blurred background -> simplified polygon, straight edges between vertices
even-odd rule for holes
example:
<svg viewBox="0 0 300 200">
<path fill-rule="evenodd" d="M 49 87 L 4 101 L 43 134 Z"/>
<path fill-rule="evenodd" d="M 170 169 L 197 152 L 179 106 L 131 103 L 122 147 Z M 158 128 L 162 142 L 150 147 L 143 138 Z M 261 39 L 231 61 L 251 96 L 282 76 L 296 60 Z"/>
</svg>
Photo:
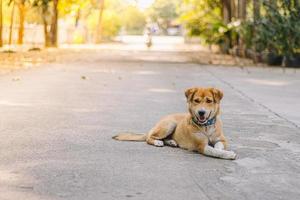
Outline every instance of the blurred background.
<svg viewBox="0 0 300 200">
<path fill-rule="evenodd" d="M 273 65 L 296 66 L 300 65 L 300 0 L 294 0 L 161 0 L 0 0 L 0 46 L 11 51 L 19 49 L 35 49 L 45 47 L 55 47 L 76 44 L 90 44 L 118 42 L 144 45 L 148 33 L 154 38 L 153 46 L 165 43 L 189 43 L 200 44 L 214 51 L 252 59 L 255 62 L 263 62 Z"/>
</svg>

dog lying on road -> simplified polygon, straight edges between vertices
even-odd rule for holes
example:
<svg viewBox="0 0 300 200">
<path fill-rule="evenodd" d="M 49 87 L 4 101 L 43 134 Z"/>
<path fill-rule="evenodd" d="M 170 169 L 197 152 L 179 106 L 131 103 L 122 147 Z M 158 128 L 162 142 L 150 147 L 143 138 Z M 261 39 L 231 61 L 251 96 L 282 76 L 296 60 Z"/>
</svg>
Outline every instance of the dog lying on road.
<svg viewBox="0 0 300 200">
<path fill-rule="evenodd" d="M 179 146 L 181 148 L 193 151 L 197 151 L 204 155 L 226 159 L 236 159 L 236 153 L 225 150 L 227 146 L 227 141 L 223 133 L 222 124 L 220 117 L 220 102 L 223 97 L 223 92 L 215 88 L 204 88 L 198 87 L 185 90 L 185 95 L 187 99 L 189 113 L 181 114 L 175 114 L 169 115 L 163 118 L 146 134 L 123 133 L 113 137 L 114 139 L 124 141 L 145 141 L 149 144 L 159 147 L 166 145 L 175 147 Z"/>
</svg>

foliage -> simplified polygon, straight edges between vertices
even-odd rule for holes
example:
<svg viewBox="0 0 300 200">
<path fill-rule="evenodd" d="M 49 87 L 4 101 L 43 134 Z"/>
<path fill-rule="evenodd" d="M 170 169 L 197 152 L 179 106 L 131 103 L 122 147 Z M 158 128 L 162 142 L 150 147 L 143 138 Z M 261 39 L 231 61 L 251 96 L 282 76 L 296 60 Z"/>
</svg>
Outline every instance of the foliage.
<svg viewBox="0 0 300 200">
<path fill-rule="evenodd" d="M 254 25 L 252 12 L 253 10 L 252 3 L 247 4 L 248 12 L 248 17 L 246 21 L 241 21 L 232 17 L 230 23 L 224 25 L 222 17 L 222 0 L 155 0 L 151 7 L 144 13 L 134 5 L 130 4 L 131 0 L 105 0 L 102 24 L 103 38 L 110 39 L 118 34 L 123 25 L 128 34 L 140 34 L 142 33 L 148 17 L 152 22 L 156 22 L 163 31 L 167 32 L 168 27 L 175 21 L 179 20 L 184 25 L 187 36 L 199 36 L 205 44 L 221 44 L 230 39 L 233 45 L 242 38 L 246 48 L 255 48 L 257 52 L 268 51 L 288 56 L 292 56 L 300 52 L 300 4 L 299 0 L 261 0 L 262 4 L 262 9 L 260 20 Z M 98 26 L 99 14 L 99 0 L 59 0 L 58 9 L 60 19 L 70 22 L 69 25 L 74 25 L 74 31 L 73 36 L 77 42 L 84 42 L 86 34 L 81 30 L 87 30 L 88 33 L 94 33 Z M 53 0 L 3 0 L 3 24 L 7 27 L 10 23 L 10 15 L 12 8 L 12 2 L 19 4 L 25 2 L 27 23 L 35 23 L 51 25 L 53 13 Z M 14 20 L 15 24 L 19 24 L 18 10 L 16 7 Z M 76 27 L 80 24 L 80 28 Z"/>
<path fill-rule="evenodd" d="M 91 1 L 87 0 L 59 0 L 59 3 L 58 7 L 60 16 L 63 16 L 61 17 L 68 15 L 68 14 L 75 15 L 78 10 L 82 10 L 90 8 L 91 4 Z"/>
<path fill-rule="evenodd" d="M 205 43 L 212 44 L 222 44 L 229 37 L 233 45 L 242 38 L 246 48 L 251 48 L 255 47 L 256 51 L 261 52 L 266 50 L 278 54 L 282 54 L 288 56 L 294 55 L 300 51 L 300 4 L 299 0 L 263 0 L 261 16 L 258 24 L 254 24 L 253 20 L 254 16 L 248 17 L 247 21 L 241 21 L 232 17 L 231 22 L 227 24 L 223 24 L 222 14 L 221 10 L 222 6 L 222 0 L 184 0 L 180 6 L 181 13 L 180 18 L 184 25 L 189 36 L 199 36 Z M 252 4 L 249 4 L 248 8 L 251 8 Z"/>
<path fill-rule="evenodd" d="M 123 5 L 120 0 L 115 0 L 111 1 L 106 1 L 105 8 L 103 13 L 102 26 L 103 31 L 102 34 L 103 39 L 111 40 L 109 39 L 111 39 L 119 33 L 121 26 L 121 19 L 118 13 L 121 12 L 124 7 L 124 3 Z M 87 24 L 87 28 L 91 31 L 95 31 L 98 25 L 99 14 L 99 10 L 96 4 L 94 5 L 89 5 L 93 7 L 89 7 L 85 8 L 88 10 L 83 10 L 83 17 L 84 15 L 83 22 Z"/>
<path fill-rule="evenodd" d="M 300 5 L 296 3 L 299 0 L 278 0 L 276 5 L 275 3 L 265 0 L 263 2 L 263 6 L 267 13 L 261 18 L 258 28 L 257 34 L 255 37 L 255 42 L 259 44 L 259 51 L 266 50 L 281 54 L 288 56 L 293 56 L 300 48 Z"/>
<path fill-rule="evenodd" d="M 246 43 L 245 44 L 246 49 L 251 49 L 253 47 L 253 43 L 258 41 L 254 41 L 254 31 L 253 33 L 254 27 L 254 21 L 251 19 L 243 22 L 242 22 L 240 27 L 239 28 L 239 36 L 244 39 L 242 40 Z"/>
<path fill-rule="evenodd" d="M 44 21 L 48 23 L 48 24 L 51 23 L 51 17 L 52 13 L 51 9 L 52 3 L 53 0 L 30 0 L 32 7 L 37 9 L 40 13 L 41 24 Z"/>
<path fill-rule="evenodd" d="M 121 26 L 121 20 L 119 15 L 115 12 L 110 10 L 106 10 L 103 15 L 103 37 L 109 39 L 110 39 L 118 34 L 120 30 Z"/>
<path fill-rule="evenodd" d="M 227 27 L 223 24 L 221 14 L 221 2 L 218 0 L 184 0 L 180 6 L 180 13 L 181 11 L 180 21 L 184 24 L 187 31 L 188 36 L 199 36 L 204 42 L 209 44 L 218 43 L 222 42 L 227 31 L 229 31 L 229 27 Z"/>
<path fill-rule="evenodd" d="M 146 18 L 143 12 L 142 12 L 135 6 L 128 6 L 122 15 L 122 24 L 124 27 L 128 35 L 129 34 L 142 34 L 146 23 Z"/>
<path fill-rule="evenodd" d="M 156 22 L 165 34 L 166 32 L 167 34 L 167 29 L 172 21 L 178 17 L 178 13 L 176 9 L 177 5 L 179 4 L 179 0 L 155 0 L 153 4 L 151 6 L 147 11 L 147 13 L 150 18 L 152 22 Z"/>
</svg>

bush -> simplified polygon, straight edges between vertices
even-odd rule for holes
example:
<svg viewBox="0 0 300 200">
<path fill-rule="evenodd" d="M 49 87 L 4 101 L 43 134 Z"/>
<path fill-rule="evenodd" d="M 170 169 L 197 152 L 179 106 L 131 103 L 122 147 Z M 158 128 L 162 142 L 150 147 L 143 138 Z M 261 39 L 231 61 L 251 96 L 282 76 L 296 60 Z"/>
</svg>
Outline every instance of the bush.
<svg viewBox="0 0 300 200">
<path fill-rule="evenodd" d="M 119 33 L 121 26 L 121 20 L 119 16 L 116 12 L 108 10 L 105 10 L 104 14 L 103 12 L 103 20 L 102 24 L 103 32 L 103 37 L 107 39 L 111 39 Z"/>
<path fill-rule="evenodd" d="M 254 41 L 257 45 L 257 51 L 267 50 L 273 52 L 289 57 L 294 56 L 300 47 L 300 9 L 299 4 L 296 4 L 297 0 L 278 0 L 276 5 L 268 0 L 263 0 L 263 8 L 265 9 L 266 13 L 261 19 L 258 26 Z"/>
<path fill-rule="evenodd" d="M 224 26 L 221 14 L 221 5 L 220 1 L 216 0 L 204 1 L 198 1 L 186 0 L 180 5 L 180 9 L 181 13 L 180 20 L 184 25 L 188 36 L 199 36 L 203 43 L 210 44 L 220 44 L 223 42 L 228 31 L 228 27 Z"/>
<path fill-rule="evenodd" d="M 144 15 L 137 7 L 133 6 L 130 6 L 124 11 L 122 19 L 122 23 L 126 30 L 127 34 L 143 34 L 144 28 L 146 24 L 146 19 Z"/>
<path fill-rule="evenodd" d="M 119 33 L 121 26 L 121 20 L 117 13 L 114 11 L 106 9 L 103 13 L 102 24 L 102 33 L 103 39 L 108 40 L 112 39 L 115 36 Z M 99 10 L 93 10 L 89 15 L 87 19 L 88 29 L 91 30 L 96 30 L 98 23 Z"/>
</svg>

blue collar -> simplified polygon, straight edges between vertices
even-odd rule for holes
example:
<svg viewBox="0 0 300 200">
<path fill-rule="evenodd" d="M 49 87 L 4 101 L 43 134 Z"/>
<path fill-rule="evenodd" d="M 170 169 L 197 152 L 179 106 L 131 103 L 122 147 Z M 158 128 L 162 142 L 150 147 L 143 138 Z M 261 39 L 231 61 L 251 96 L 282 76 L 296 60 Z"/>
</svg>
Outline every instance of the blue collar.
<svg viewBox="0 0 300 200">
<path fill-rule="evenodd" d="M 205 127 L 213 125 L 216 123 L 216 117 L 214 117 L 208 120 L 203 124 L 198 123 L 197 120 L 194 119 L 194 117 L 190 118 L 193 120 L 191 120 L 196 126 L 201 127 Z"/>
</svg>

